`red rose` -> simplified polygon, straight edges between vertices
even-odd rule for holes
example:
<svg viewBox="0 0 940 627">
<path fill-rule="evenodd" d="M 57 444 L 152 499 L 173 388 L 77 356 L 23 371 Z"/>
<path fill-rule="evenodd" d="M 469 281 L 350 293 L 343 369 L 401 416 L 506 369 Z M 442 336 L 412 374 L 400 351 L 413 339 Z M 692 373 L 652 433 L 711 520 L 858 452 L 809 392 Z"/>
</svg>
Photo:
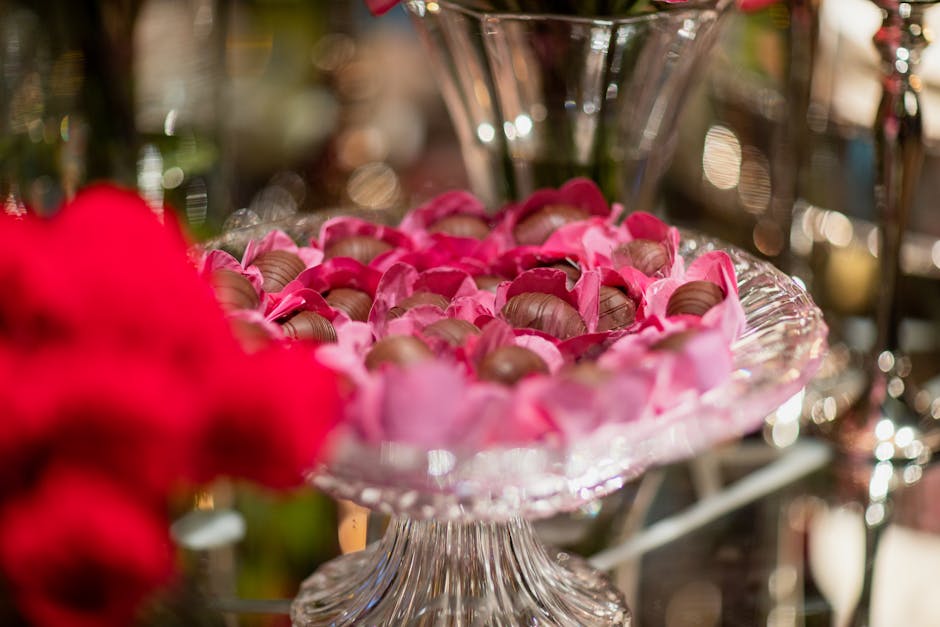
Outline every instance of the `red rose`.
<svg viewBox="0 0 940 627">
<path fill-rule="evenodd" d="M 248 356 L 238 361 L 220 365 L 221 370 L 204 391 L 206 407 L 196 448 L 194 476 L 200 483 L 220 475 L 246 478 L 276 488 L 296 486 L 301 482 L 305 471 L 309 470 L 329 431 L 338 421 L 340 404 L 335 373 L 316 362 L 305 347 L 296 346 L 288 348 L 277 347 Z"/>
<path fill-rule="evenodd" d="M 80 352 L 63 348 L 44 350 L 21 360 L 12 377 L 13 391 L 0 397 L 10 399 L 10 414 L 5 414 L 0 439 L 0 494 L 30 489 L 52 463 L 64 463 L 96 472 L 136 493 L 138 498 L 162 501 L 173 483 L 183 477 L 187 462 L 184 443 L 189 441 L 195 392 L 184 378 L 144 355 L 106 351 L 90 346 Z"/>
<path fill-rule="evenodd" d="M 125 627 L 131 624 L 140 602 L 153 590 L 166 581 L 171 573 L 172 555 L 165 521 L 115 489 L 105 480 L 61 469 L 48 477 L 39 490 L 28 498 L 8 504 L 0 526 L 0 562 L 22 613 L 34 627 Z"/>
</svg>

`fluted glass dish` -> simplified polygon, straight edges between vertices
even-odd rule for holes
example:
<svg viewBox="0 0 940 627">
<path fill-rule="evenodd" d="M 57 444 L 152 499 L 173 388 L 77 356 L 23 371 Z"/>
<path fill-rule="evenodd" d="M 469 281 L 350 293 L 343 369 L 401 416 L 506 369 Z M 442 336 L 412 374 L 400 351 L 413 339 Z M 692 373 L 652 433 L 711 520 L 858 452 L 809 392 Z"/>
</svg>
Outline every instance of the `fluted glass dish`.
<svg viewBox="0 0 940 627">
<path fill-rule="evenodd" d="M 747 433 L 759 427 L 764 417 L 801 389 L 815 370 L 826 349 L 826 328 L 820 311 L 802 287 L 768 263 L 709 238 L 685 232 L 682 237 L 680 252 L 688 264 L 704 252 L 726 250 L 735 265 L 747 327 L 732 346 L 734 369 L 726 383 L 650 419 L 608 425 L 577 441 L 485 450 L 426 450 L 390 442 L 379 446 L 365 445 L 352 438 L 340 440 L 329 463 L 311 472 L 312 484 L 337 496 L 383 512 L 417 519 L 498 521 L 521 517 L 533 519 L 576 508 L 614 491 L 652 465 L 682 459 L 722 441 Z"/>
<path fill-rule="evenodd" d="M 547 441 L 509 448 L 429 450 L 394 442 L 367 444 L 340 430 L 327 462 L 310 472 L 310 483 L 336 496 L 393 516 L 385 537 L 362 552 L 343 556 L 323 566 L 306 581 L 291 607 L 293 625 L 536 625 L 540 626 L 631 625 L 631 616 L 619 591 L 600 573 L 575 556 L 543 547 L 527 521 L 571 510 L 613 492 L 651 466 L 678 460 L 759 428 L 765 416 L 802 388 L 815 372 L 826 350 L 826 329 L 821 313 L 801 286 L 769 264 L 708 237 L 683 232 L 680 253 L 687 263 L 712 250 L 726 250 L 734 265 L 747 326 L 732 346 L 734 370 L 726 382 L 655 417 L 603 426 L 587 436 L 569 441 Z M 260 236 L 259 230 L 229 233 L 215 244 L 237 249 L 244 239 Z M 276 226 L 299 236 L 316 226 L 308 222 Z"/>
</svg>

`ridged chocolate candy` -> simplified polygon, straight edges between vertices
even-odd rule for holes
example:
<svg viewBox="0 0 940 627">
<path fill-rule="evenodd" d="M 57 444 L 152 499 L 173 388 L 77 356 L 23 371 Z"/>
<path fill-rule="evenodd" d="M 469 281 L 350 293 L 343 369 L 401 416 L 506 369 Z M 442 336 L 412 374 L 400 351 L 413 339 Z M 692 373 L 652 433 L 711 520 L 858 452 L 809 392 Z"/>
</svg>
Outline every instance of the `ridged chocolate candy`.
<svg viewBox="0 0 940 627">
<path fill-rule="evenodd" d="M 561 204 L 547 205 L 525 217 L 517 223 L 514 229 L 515 238 L 520 245 L 542 245 L 554 231 L 568 223 L 586 219 L 590 216 L 582 209 L 571 205 Z"/>
<path fill-rule="evenodd" d="M 272 343 L 272 338 L 267 329 L 257 322 L 236 318 L 230 320 L 233 335 L 247 352 L 254 353 L 267 347 Z"/>
<path fill-rule="evenodd" d="M 324 295 L 325 300 L 334 309 L 344 312 L 352 320 L 363 322 L 367 321 L 373 302 L 372 298 L 366 293 L 358 289 L 341 287 L 331 290 Z"/>
<path fill-rule="evenodd" d="M 478 217 L 474 216 L 457 214 L 442 218 L 430 226 L 428 230 L 431 232 L 438 232 L 447 234 L 452 236 L 470 238 L 482 240 L 489 234 L 490 230 L 485 221 Z"/>
<path fill-rule="evenodd" d="M 725 295 L 719 286 L 709 281 L 699 280 L 686 283 L 677 288 L 668 301 L 666 315 L 671 316 L 683 314 L 702 316 L 710 309 L 722 301 Z"/>
<path fill-rule="evenodd" d="M 571 290 L 581 277 L 581 269 L 573 263 L 568 261 L 561 261 L 544 266 L 545 267 L 556 269 L 565 273 L 566 277 L 566 286 Z"/>
<path fill-rule="evenodd" d="M 619 330 L 628 326 L 634 322 L 636 313 L 636 306 L 633 300 L 620 289 L 610 286 L 601 286 L 599 292 L 599 317 L 597 331 L 602 332 Z"/>
<path fill-rule="evenodd" d="M 522 347 L 512 345 L 498 348 L 485 356 L 481 362 L 477 373 L 479 379 L 509 385 L 513 385 L 525 376 L 537 373 L 548 374 L 549 370 L 545 362 L 534 352 Z"/>
<path fill-rule="evenodd" d="M 434 306 L 443 311 L 448 307 L 449 301 L 444 297 L 438 294 L 429 292 L 420 291 L 414 293 L 400 301 L 388 311 L 388 318 L 397 318 L 403 315 L 407 311 L 417 306 L 426 305 Z"/>
<path fill-rule="evenodd" d="M 244 309 L 256 309 L 260 303 L 257 293 L 249 280 L 242 275 L 232 270 L 224 269 L 219 269 L 212 272 L 210 282 L 215 292 L 217 300 L 226 311 L 232 311 Z"/>
<path fill-rule="evenodd" d="M 613 257 L 615 262 L 619 264 L 626 264 L 632 266 L 647 276 L 654 276 L 665 268 L 668 263 L 668 255 L 666 249 L 660 242 L 644 239 L 637 239 L 619 246 L 614 250 Z"/>
<path fill-rule="evenodd" d="M 586 325 L 579 314 L 572 306 L 558 297 L 551 294 L 541 293 L 523 293 L 509 299 L 502 309 L 502 315 L 513 326 L 519 328 L 529 328 L 541 331 L 559 339 L 564 340 L 587 333 Z"/>
<path fill-rule="evenodd" d="M 272 293 L 281 291 L 284 287 L 305 269 L 305 264 L 296 254 L 282 250 L 272 250 L 258 256 L 253 263 L 261 272 L 263 279 L 262 289 L 266 292 Z"/>
<path fill-rule="evenodd" d="M 391 245 L 381 240 L 372 237 L 355 235 L 346 237 L 330 243 L 324 251 L 324 258 L 329 259 L 337 257 L 350 257 L 366 265 L 378 256 L 393 249 Z"/>
<path fill-rule="evenodd" d="M 281 323 L 284 334 L 291 339 L 300 340 L 311 340 L 322 343 L 332 343 L 337 341 L 337 335 L 334 327 L 328 319 L 314 312 L 308 311 L 302 311 Z"/>
<path fill-rule="evenodd" d="M 473 278 L 478 289 L 495 293 L 496 290 L 499 284 L 506 280 L 502 278 L 494 275 L 479 275 Z"/>
<path fill-rule="evenodd" d="M 408 366 L 432 358 L 433 354 L 429 347 L 422 341 L 412 336 L 398 335 L 400 336 L 389 336 L 376 342 L 365 358 L 365 365 L 370 370 L 374 370 L 385 364 L 391 364 L 399 366 Z"/>
<path fill-rule="evenodd" d="M 446 318 L 427 325 L 422 331 L 426 336 L 437 338 L 444 341 L 453 346 L 459 346 L 463 344 L 470 335 L 476 335 L 480 334 L 480 329 L 471 323 L 465 320 L 450 318 Z"/>
<path fill-rule="evenodd" d="M 649 347 L 654 350 L 677 352 L 684 348 L 687 343 L 698 333 L 692 329 L 673 333 L 664 337 Z"/>
</svg>

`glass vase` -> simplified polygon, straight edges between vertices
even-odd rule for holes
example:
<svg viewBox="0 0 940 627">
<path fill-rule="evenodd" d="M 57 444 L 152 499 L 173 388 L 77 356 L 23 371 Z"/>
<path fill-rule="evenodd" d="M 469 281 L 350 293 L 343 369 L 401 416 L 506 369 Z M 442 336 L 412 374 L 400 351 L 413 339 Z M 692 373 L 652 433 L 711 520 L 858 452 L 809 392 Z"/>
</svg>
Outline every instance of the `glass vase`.
<svg viewBox="0 0 940 627">
<path fill-rule="evenodd" d="M 671 3 L 651 1 L 622 15 L 587 16 L 520 12 L 497 12 L 475 7 L 487 5 L 469 0 L 410 0 L 404 3 L 428 50 L 433 70 L 459 140 L 472 191 L 493 206 L 508 200 L 518 200 L 543 187 L 556 187 L 573 177 L 584 176 L 598 182 L 609 201 L 624 202 L 631 210 L 649 210 L 655 201 L 655 191 L 675 149 L 675 123 L 697 69 L 711 47 L 730 3 L 726 0 Z"/>
</svg>

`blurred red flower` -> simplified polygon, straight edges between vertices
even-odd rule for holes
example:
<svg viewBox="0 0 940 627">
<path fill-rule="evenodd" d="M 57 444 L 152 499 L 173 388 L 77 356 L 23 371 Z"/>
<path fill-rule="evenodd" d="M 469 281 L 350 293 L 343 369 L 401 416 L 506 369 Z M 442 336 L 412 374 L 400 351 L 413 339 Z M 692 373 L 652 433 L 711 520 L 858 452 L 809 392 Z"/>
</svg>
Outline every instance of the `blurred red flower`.
<svg viewBox="0 0 940 627">
<path fill-rule="evenodd" d="M 163 513 L 170 490 L 180 483 L 207 482 L 221 475 L 251 479 L 275 487 L 298 484 L 340 412 L 334 374 L 314 361 L 307 351 L 278 346 L 250 355 L 239 344 L 208 283 L 200 277 L 188 255 L 189 245 L 175 223 L 162 224 L 136 194 L 104 184 L 84 190 L 52 220 L 0 218 L 0 431 L 0 579 L 9 582 L 21 611 L 32 624 L 60 627 L 127 625 L 137 603 L 164 579 L 173 561 Z"/>
<path fill-rule="evenodd" d="M 131 624 L 140 603 L 155 587 L 167 581 L 172 572 L 172 556 L 166 524 L 163 519 L 114 488 L 107 480 L 61 467 L 46 476 L 36 491 L 22 499 L 6 504 L 0 524 L 0 563 L 21 610 L 35 627 L 125 627 Z"/>
</svg>

